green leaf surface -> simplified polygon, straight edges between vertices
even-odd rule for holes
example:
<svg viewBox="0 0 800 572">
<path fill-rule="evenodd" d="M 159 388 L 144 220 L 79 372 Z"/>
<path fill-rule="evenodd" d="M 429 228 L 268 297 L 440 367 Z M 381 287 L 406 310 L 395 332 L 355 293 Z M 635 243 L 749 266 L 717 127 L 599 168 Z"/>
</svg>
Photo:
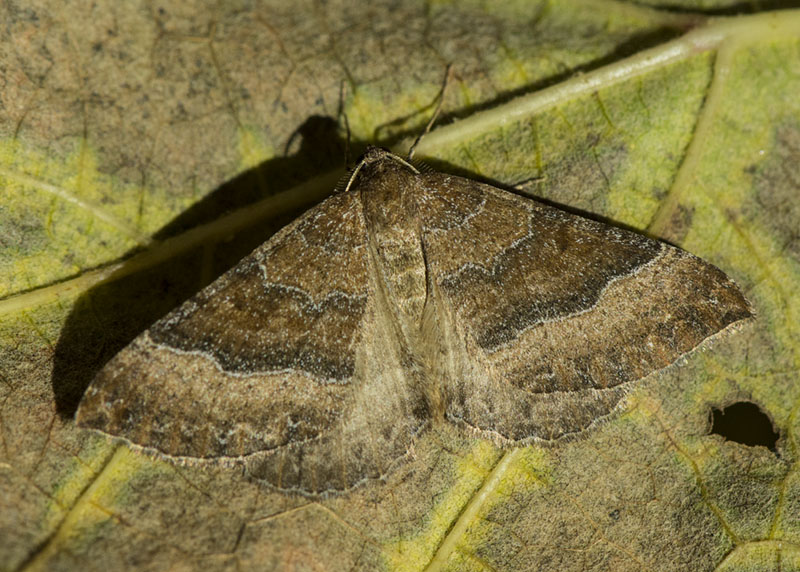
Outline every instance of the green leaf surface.
<svg viewBox="0 0 800 572">
<path fill-rule="evenodd" d="M 800 12 L 793 10 L 709 19 L 681 3 L 681 12 L 602 0 L 574 2 L 296 3 L 172 3 L 6 2 L 0 6 L 0 309 L 0 570 L 577 570 L 800 570 L 800 474 L 798 470 L 800 327 Z M 448 62 L 455 68 L 438 127 L 423 139 L 416 155 L 438 169 L 503 185 L 582 213 L 667 240 L 719 266 L 739 283 L 756 308 L 757 319 L 634 387 L 624 412 L 583 438 L 551 448 L 503 449 L 440 426 L 417 442 L 414 459 L 383 482 L 322 501 L 283 496 L 251 482 L 237 468 L 185 466 L 143 455 L 74 425 L 76 403 L 99 367 L 153 321 L 220 274 L 297 214 L 332 191 L 344 169 L 346 116 L 354 152 L 371 141 L 404 149 L 430 118 Z M 711 432 L 710 411 L 740 401 L 754 402 L 768 416 L 779 438 L 774 448 L 740 443 Z M 714 12 L 729 12 L 731 2 L 703 3 Z"/>
</svg>

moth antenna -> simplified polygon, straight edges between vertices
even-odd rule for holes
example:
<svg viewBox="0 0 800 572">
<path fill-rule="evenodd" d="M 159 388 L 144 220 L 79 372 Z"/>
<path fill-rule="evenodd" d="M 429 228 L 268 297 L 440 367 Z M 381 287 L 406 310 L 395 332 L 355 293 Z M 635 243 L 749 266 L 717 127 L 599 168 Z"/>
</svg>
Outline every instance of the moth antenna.
<svg viewBox="0 0 800 572">
<path fill-rule="evenodd" d="M 392 154 L 388 154 L 387 157 L 404 166 L 416 174 L 420 174 L 420 172 L 416 165 L 407 160 L 405 160 L 398 156 Z"/>
<path fill-rule="evenodd" d="M 410 164 L 417 146 L 425 135 L 430 132 L 441 110 L 445 97 L 447 88 L 451 82 L 453 73 L 453 68 L 452 64 L 448 64 L 445 73 L 441 88 L 437 96 L 437 103 L 429 121 L 423 131 L 418 136 L 410 148 L 406 159 Z"/>
<path fill-rule="evenodd" d="M 349 169 L 348 174 L 337 183 L 335 190 L 336 193 L 345 193 L 349 191 L 363 166 L 381 160 L 391 160 L 403 166 L 411 171 L 416 175 L 420 175 L 420 170 L 413 164 L 383 148 L 372 146 L 368 146 L 367 150 L 359 159 L 352 169 Z"/>
<path fill-rule="evenodd" d="M 348 177 L 346 186 L 344 188 L 343 192 L 346 193 L 350 188 L 357 175 L 363 166 L 365 161 L 360 161 L 354 168 Z"/>
</svg>

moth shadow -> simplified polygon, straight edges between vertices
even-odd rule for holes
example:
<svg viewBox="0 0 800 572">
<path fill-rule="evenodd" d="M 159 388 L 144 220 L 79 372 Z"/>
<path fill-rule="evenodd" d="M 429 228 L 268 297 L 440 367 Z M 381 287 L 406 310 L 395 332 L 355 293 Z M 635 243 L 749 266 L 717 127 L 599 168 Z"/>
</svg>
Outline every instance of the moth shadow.
<svg viewBox="0 0 800 572">
<path fill-rule="evenodd" d="M 155 321 L 220 275 L 312 204 L 294 206 L 277 216 L 268 215 L 220 240 L 201 239 L 187 249 L 173 246 L 196 231 L 219 220 L 227 213 L 245 211 L 257 202 L 326 173 L 344 172 L 345 143 L 339 135 L 336 120 L 330 117 L 314 116 L 303 123 L 289 140 L 287 148 L 297 148 L 290 155 L 268 160 L 226 182 L 167 224 L 153 236 L 154 245 L 148 249 L 135 249 L 125 254 L 126 261 L 108 280 L 90 289 L 77 300 L 68 316 L 56 345 L 51 380 L 57 412 L 64 419 L 72 418 L 87 387 L 106 362 Z"/>
</svg>

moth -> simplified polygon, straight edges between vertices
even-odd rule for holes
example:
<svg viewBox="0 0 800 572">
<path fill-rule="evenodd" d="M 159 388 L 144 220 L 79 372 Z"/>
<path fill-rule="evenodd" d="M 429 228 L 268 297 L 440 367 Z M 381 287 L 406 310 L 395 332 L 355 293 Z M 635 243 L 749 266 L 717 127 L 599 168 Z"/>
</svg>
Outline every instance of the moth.
<svg viewBox="0 0 800 572">
<path fill-rule="evenodd" d="M 615 411 L 632 383 L 668 366 L 709 337 L 753 315 L 749 304 L 737 286 L 721 270 L 680 249 L 625 230 L 583 218 L 479 182 L 418 167 L 386 150 L 371 146 L 351 172 L 344 188 L 288 225 L 209 286 L 151 326 L 111 360 L 93 380 L 77 410 L 77 425 L 100 431 L 172 458 L 242 462 L 251 476 L 279 490 L 316 496 L 346 491 L 366 481 L 383 478 L 409 455 L 416 438 L 434 423 L 452 423 L 504 447 L 550 442 L 582 434 Z"/>
</svg>

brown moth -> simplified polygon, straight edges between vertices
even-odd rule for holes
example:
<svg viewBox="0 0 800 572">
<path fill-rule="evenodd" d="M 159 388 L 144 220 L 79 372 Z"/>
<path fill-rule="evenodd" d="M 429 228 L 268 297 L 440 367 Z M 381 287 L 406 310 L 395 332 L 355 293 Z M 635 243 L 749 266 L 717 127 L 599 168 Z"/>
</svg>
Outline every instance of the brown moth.
<svg viewBox="0 0 800 572">
<path fill-rule="evenodd" d="M 613 412 L 632 383 L 671 364 L 705 339 L 752 315 L 750 305 L 735 284 L 719 269 L 673 246 L 565 212 L 476 181 L 417 168 L 388 151 L 372 147 L 359 161 L 342 192 L 336 193 L 273 236 L 215 282 L 150 327 L 110 361 L 92 382 L 77 411 L 78 426 L 95 429 L 173 458 L 242 461 L 251 476 L 279 489 L 313 496 L 345 491 L 367 480 L 382 478 L 407 456 L 416 437 L 431 424 L 448 421 L 499 444 L 516 446 L 552 441 L 582 433 Z"/>
</svg>

